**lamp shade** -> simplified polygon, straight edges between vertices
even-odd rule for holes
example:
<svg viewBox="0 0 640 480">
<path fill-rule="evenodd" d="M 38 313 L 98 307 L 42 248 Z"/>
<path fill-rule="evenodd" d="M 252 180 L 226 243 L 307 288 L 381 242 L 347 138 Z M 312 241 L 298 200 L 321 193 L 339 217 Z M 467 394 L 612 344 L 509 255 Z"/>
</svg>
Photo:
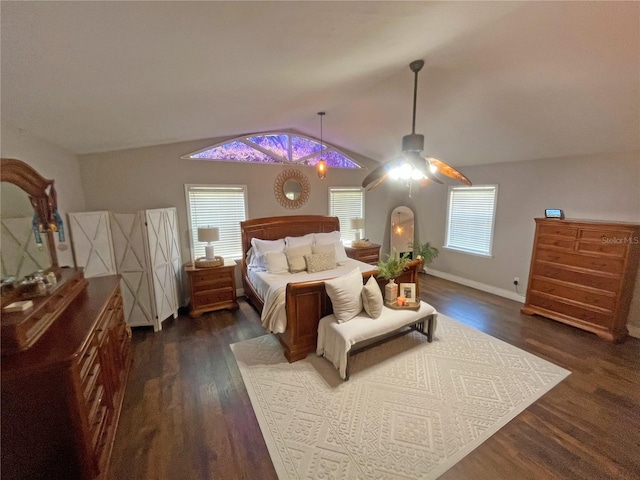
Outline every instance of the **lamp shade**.
<svg viewBox="0 0 640 480">
<path fill-rule="evenodd" d="M 198 228 L 198 242 L 214 242 L 219 240 L 219 227 L 204 227 L 202 228 Z"/>
<path fill-rule="evenodd" d="M 352 230 L 356 230 L 363 229 L 365 225 L 365 221 L 364 218 L 353 218 L 350 220 L 351 228 Z"/>
</svg>

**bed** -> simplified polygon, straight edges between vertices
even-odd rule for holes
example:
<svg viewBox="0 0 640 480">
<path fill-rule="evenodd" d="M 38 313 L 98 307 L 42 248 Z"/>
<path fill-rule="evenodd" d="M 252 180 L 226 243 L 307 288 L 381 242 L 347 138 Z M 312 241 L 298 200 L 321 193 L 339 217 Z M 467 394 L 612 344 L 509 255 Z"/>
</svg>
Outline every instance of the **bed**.
<svg viewBox="0 0 640 480">
<path fill-rule="evenodd" d="M 285 324 L 271 331 L 276 332 L 288 361 L 292 362 L 305 358 L 308 353 L 316 350 L 318 324 L 321 318 L 333 312 L 331 302 L 326 292 L 323 279 L 319 279 L 316 274 L 307 281 L 298 281 L 299 276 L 290 276 L 297 281 L 287 281 L 286 274 L 281 276 L 283 285 L 279 308 L 283 308 Z M 247 256 L 252 246 L 252 239 L 269 240 L 278 240 L 287 237 L 300 237 L 313 233 L 328 233 L 340 230 L 339 218 L 335 217 L 312 215 L 299 215 L 258 218 L 241 222 L 243 256 L 241 260 L 241 274 L 245 296 L 262 316 L 265 305 L 265 287 L 259 284 L 247 263 Z M 416 283 L 416 297 L 418 294 L 418 272 L 421 265 L 420 261 L 414 259 L 396 282 Z M 361 264 L 363 282 L 376 273 L 375 266 Z M 344 269 L 334 271 L 328 270 L 322 275 L 324 279 L 336 277 L 344 273 Z M 376 279 L 384 291 L 385 279 Z M 268 303 L 268 308 L 275 308 Z M 358 261 L 355 265 L 363 263 Z"/>
</svg>

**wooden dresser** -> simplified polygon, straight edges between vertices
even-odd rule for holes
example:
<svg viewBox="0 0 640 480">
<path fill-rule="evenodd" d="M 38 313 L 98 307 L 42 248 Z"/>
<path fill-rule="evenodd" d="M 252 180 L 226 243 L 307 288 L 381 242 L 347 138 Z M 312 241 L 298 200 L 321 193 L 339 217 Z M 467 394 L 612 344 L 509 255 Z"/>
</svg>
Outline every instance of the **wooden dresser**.
<svg viewBox="0 0 640 480">
<path fill-rule="evenodd" d="M 640 253 L 640 224 L 551 219 L 538 218 L 536 222 L 536 231 L 525 305 L 521 312 L 528 314 L 537 314 L 596 333 L 599 337 L 615 342 L 622 341 L 628 334 L 626 324 L 638 269 Z"/>
<path fill-rule="evenodd" d="M 87 279 L 88 285 L 69 305 L 33 346 L 22 352 L 2 357 L 1 373 L 2 430 L 1 457 L 3 479 L 105 479 L 122 404 L 127 376 L 131 365 L 131 331 L 125 322 L 118 275 Z"/>
<path fill-rule="evenodd" d="M 203 268 L 197 268 L 189 264 L 185 269 L 189 277 L 190 287 L 190 301 L 191 305 L 190 316 L 195 318 L 201 316 L 203 312 L 225 309 L 230 309 L 234 310 L 239 309 L 236 296 L 236 288 L 235 271 L 236 265 L 235 261 L 226 259 L 224 265 L 219 267 Z"/>
<path fill-rule="evenodd" d="M 380 245 L 372 243 L 370 246 L 362 247 L 345 247 L 345 250 L 348 257 L 362 262 L 371 264 L 376 265 L 379 263 Z"/>
</svg>

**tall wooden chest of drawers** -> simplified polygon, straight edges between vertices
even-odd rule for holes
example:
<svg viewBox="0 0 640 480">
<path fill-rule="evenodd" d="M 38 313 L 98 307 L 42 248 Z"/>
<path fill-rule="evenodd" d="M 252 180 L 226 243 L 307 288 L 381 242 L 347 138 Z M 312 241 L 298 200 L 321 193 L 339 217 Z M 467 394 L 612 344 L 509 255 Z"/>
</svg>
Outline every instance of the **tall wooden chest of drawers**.
<svg viewBox="0 0 640 480">
<path fill-rule="evenodd" d="M 236 295 L 235 269 L 236 265 L 235 261 L 226 259 L 224 265 L 218 267 L 204 268 L 197 268 L 189 264 L 185 269 L 189 277 L 190 285 L 190 300 L 191 306 L 190 317 L 200 317 L 204 312 L 223 309 L 227 309 L 238 310 L 238 305 Z"/>
<path fill-rule="evenodd" d="M 525 304 L 522 312 L 526 314 L 538 314 L 595 333 L 602 338 L 615 342 L 622 341 L 628 333 L 626 324 L 638 269 L 640 253 L 640 225 L 625 223 L 548 219 L 538 218 L 536 222 L 536 231 Z"/>
</svg>

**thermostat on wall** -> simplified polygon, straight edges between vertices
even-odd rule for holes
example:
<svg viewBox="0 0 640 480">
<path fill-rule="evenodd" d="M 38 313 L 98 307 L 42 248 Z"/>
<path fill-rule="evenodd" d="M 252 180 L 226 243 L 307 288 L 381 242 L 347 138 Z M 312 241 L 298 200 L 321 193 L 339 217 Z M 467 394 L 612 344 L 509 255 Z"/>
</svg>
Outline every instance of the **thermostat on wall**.
<svg viewBox="0 0 640 480">
<path fill-rule="evenodd" d="M 560 209 L 545 209 L 545 217 L 548 218 L 557 218 L 562 219 L 564 218 L 564 214 L 562 210 Z"/>
</svg>

